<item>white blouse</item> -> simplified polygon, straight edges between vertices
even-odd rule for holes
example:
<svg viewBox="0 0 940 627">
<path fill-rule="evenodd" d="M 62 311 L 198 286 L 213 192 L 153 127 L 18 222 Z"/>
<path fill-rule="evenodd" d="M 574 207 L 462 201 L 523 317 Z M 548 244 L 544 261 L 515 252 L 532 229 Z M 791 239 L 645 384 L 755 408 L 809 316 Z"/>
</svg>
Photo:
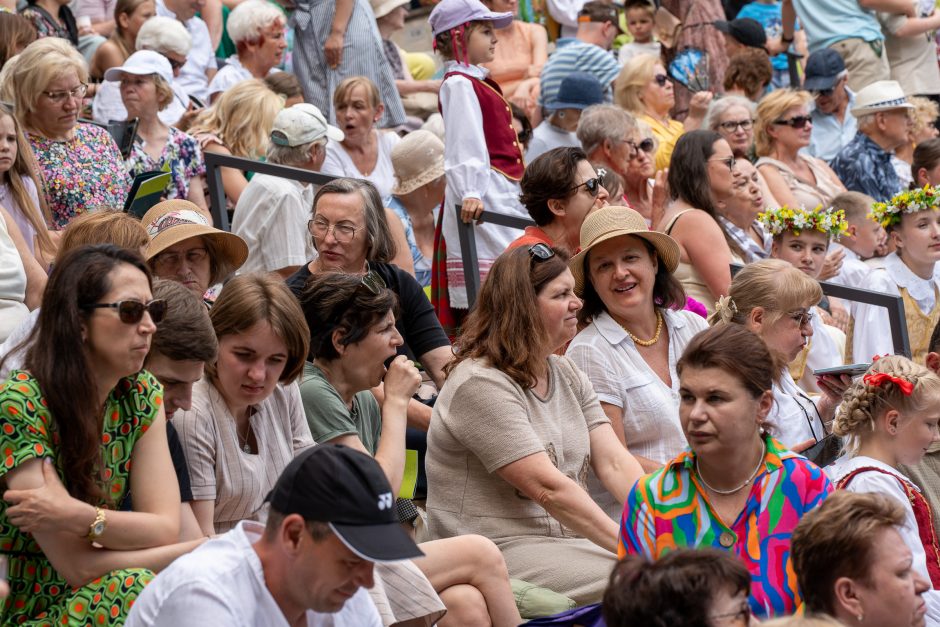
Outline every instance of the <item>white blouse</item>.
<svg viewBox="0 0 940 627">
<path fill-rule="evenodd" d="M 377 147 L 378 153 L 376 164 L 373 170 L 368 176 L 359 171 L 349 154 L 340 142 L 329 140 L 326 149 L 326 156 L 320 172 L 328 175 L 357 178 L 367 180 L 374 184 L 385 204 L 391 198 L 395 180 L 394 170 L 391 159 L 391 152 L 401 139 L 399 135 L 390 131 L 382 131 L 374 130 L 378 135 Z"/>
<path fill-rule="evenodd" d="M 787 368 L 784 368 L 779 382 L 774 384 L 772 389 L 774 401 L 771 411 L 768 416 L 767 420 L 776 431 L 775 436 L 782 444 L 788 448 L 805 441 L 812 440 L 818 441 L 825 436 L 825 431 L 818 411 L 814 402 L 795 383 Z"/>
</svg>

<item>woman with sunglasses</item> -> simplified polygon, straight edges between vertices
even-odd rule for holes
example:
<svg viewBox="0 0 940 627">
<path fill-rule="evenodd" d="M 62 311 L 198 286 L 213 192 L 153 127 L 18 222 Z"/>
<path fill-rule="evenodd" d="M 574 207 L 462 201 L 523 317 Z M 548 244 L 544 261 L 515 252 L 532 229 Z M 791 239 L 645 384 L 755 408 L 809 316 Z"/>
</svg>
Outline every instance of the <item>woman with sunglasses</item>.
<svg viewBox="0 0 940 627">
<path fill-rule="evenodd" d="M 573 252 L 578 250 L 581 227 L 586 217 L 593 211 L 607 204 L 608 194 L 583 151 L 577 147 L 559 147 L 545 152 L 528 165 L 520 183 L 522 193 L 519 199 L 537 225 L 526 227 L 524 234 L 511 243 L 509 247 L 528 246 L 541 242 L 551 247 L 556 246 Z"/>
<path fill-rule="evenodd" d="M 755 127 L 755 151 L 759 158 L 756 163 L 758 169 L 764 177 L 775 200 L 782 206 L 814 208 L 819 205 L 830 206 L 833 198 L 846 189 L 833 170 L 822 160 L 805 154 L 804 148 L 809 147 L 812 131 L 812 123 L 808 105 L 813 97 L 807 92 L 781 88 L 763 98 L 757 108 L 757 119 Z"/>
<path fill-rule="evenodd" d="M 7 455 L 2 471 L 6 491 L 0 505 L 0 536 L 9 564 L 11 591 L 1 618 L 6 625 L 34 621 L 43 624 L 121 624 L 133 600 L 156 571 L 199 543 L 176 544 L 180 530 L 180 493 L 172 466 L 167 440 L 160 382 L 142 368 L 154 331 L 166 312 L 165 301 L 152 300 L 150 272 L 137 252 L 104 245 L 78 247 L 55 264 L 23 365 L 0 384 L 0 440 Z M 128 492 L 133 492 L 134 512 L 116 510 Z"/>
<path fill-rule="evenodd" d="M 580 252 L 572 258 L 569 265 L 575 278 L 575 293 L 585 301 L 578 318 L 583 328 L 568 347 L 566 354 L 589 379 L 620 443 L 630 451 L 647 472 L 654 470 L 680 453 L 686 446 L 678 416 L 678 378 L 675 364 L 691 337 L 708 326 L 701 316 L 682 309 L 686 303 L 685 293 L 673 274 L 679 262 L 679 246 L 668 235 L 648 230 L 642 216 L 629 208 L 607 207 L 590 215 L 581 230 Z M 623 507 L 591 477 L 588 484 L 590 494 L 615 520 L 619 517 Z"/>
<path fill-rule="evenodd" d="M 618 441 L 586 376 L 567 358 L 555 353 L 575 336 L 581 300 L 574 294 L 575 280 L 567 266 L 565 253 L 542 244 L 512 249 L 499 256 L 482 286 L 477 303 L 464 324 L 456 359 L 448 365 L 448 379 L 436 402 L 428 438 L 428 528 L 432 538 L 445 538 L 473 532 L 491 538 L 502 551 L 511 576 L 555 591 L 581 604 L 599 602 L 615 558 L 617 524 L 593 501 L 587 491 L 588 476 L 593 472 L 620 503 L 643 469 Z"/>
</svg>

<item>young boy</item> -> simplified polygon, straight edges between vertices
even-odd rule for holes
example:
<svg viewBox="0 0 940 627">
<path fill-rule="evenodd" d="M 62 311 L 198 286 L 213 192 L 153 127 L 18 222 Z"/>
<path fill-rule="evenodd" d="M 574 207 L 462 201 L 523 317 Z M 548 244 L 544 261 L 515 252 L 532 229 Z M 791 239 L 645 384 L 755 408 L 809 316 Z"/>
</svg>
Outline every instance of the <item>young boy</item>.
<svg viewBox="0 0 940 627">
<path fill-rule="evenodd" d="M 628 0 L 625 5 L 625 12 L 628 31 L 633 38 L 632 42 L 622 45 L 619 52 L 619 61 L 622 66 L 634 57 L 642 54 L 651 54 L 659 57 L 661 53 L 661 44 L 654 40 L 653 33 L 655 7 L 647 0 Z"/>
<path fill-rule="evenodd" d="M 844 212 L 849 227 L 839 243 L 831 243 L 830 252 L 843 249 L 844 257 L 840 272 L 829 281 L 837 284 L 865 289 L 867 280 L 872 268 L 864 260 L 874 257 L 878 248 L 888 236 L 882 226 L 866 217 L 875 201 L 872 197 L 859 192 L 849 191 L 837 195 L 832 202 L 832 208 Z"/>
<path fill-rule="evenodd" d="M 822 271 L 831 238 L 841 236 L 848 228 L 843 211 L 819 208 L 812 210 L 798 208 L 793 210 L 785 206 L 758 214 L 758 220 L 773 237 L 771 256 L 786 261 L 812 278 L 817 280 Z M 845 333 L 821 320 L 821 316 L 826 313 L 819 307 L 814 305 L 810 323 L 813 331 L 804 350 L 790 365 L 791 376 L 802 389 L 811 393 L 819 392 L 813 372 L 817 369 L 842 365 L 844 361 Z M 830 307 L 835 306 L 836 301 L 830 298 Z"/>
</svg>

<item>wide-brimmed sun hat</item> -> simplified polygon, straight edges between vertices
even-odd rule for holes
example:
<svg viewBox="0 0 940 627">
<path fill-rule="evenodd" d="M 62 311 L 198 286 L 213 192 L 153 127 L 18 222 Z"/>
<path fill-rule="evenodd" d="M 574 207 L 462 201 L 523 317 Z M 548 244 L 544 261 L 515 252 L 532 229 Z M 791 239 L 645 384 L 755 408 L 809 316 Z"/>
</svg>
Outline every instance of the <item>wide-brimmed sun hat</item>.
<svg viewBox="0 0 940 627">
<path fill-rule="evenodd" d="M 595 246 L 612 238 L 629 235 L 644 239 L 654 247 L 661 263 L 672 273 L 677 268 L 680 257 L 680 249 L 674 239 L 664 233 L 649 230 L 645 219 L 636 210 L 621 206 L 608 206 L 597 210 L 588 215 L 582 225 L 580 233 L 580 251 L 570 259 L 568 264 L 576 282 L 575 291 L 578 296 L 583 295 L 585 283 L 585 264 L 588 253 Z"/>
<path fill-rule="evenodd" d="M 144 215 L 141 222 L 151 238 L 145 256 L 148 261 L 166 249 L 186 239 L 198 236 L 207 238 L 213 241 L 218 254 L 225 257 L 226 265 L 234 270 L 240 267 L 248 257 L 248 247 L 244 240 L 237 235 L 220 230 L 211 226 L 205 214 L 192 202 L 176 199 L 161 202 L 155 205 Z"/>
<path fill-rule="evenodd" d="M 391 192 L 396 195 L 407 194 L 432 181 L 444 175 L 444 144 L 435 134 L 427 130 L 417 130 L 405 136 L 392 150 L 391 158 L 397 183 Z"/>
</svg>

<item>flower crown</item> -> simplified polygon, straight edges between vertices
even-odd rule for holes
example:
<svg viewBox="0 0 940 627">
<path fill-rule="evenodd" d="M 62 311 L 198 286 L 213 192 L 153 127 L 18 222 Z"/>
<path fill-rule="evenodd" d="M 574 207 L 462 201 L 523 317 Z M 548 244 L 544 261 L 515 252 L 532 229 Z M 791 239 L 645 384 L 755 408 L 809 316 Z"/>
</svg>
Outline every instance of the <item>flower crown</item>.
<svg viewBox="0 0 940 627">
<path fill-rule="evenodd" d="M 903 192 L 896 195 L 887 202 L 874 203 L 870 212 L 867 217 L 877 222 L 885 229 L 900 223 L 902 214 L 931 210 L 938 210 L 940 203 L 940 198 L 934 188 L 929 185 L 923 187 Z"/>
<path fill-rule="evenodd" d="M 805 230 L 816 230 L 828 236 L 837 238 L 846 233 L 848 228 L 844 210 L 824 209 L 821 204 L 811 211 L 802 207 L 792 208 L 786 205 L 776 209 L 770 209 L 759 214 L 757 218 L 767 231 L 775 237 L 785 232 L 793 232 L 796 236 Z"/>
</svg>

